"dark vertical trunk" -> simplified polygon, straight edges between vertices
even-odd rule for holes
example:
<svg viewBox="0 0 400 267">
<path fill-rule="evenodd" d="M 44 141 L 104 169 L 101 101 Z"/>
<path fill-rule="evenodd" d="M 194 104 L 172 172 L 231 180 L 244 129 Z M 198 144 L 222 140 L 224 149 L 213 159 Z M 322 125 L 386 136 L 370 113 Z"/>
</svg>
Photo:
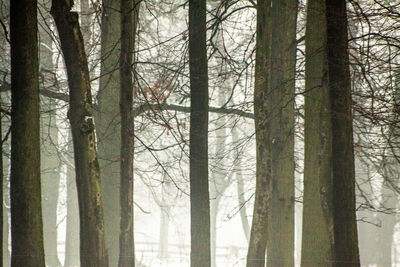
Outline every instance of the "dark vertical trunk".
<svg viewBox="0 0 400 267">
<path fill-rule="evenodd" d="M 271 56 L 270 87 L 268 111 L 268 115 L 270 119 L 270 142 L 271 174 L 271 184 L 269 200 L 267 256 L 267 266 L 272 267 L 277 266 L 281 267 L 294 265 L 294 103 L 296 52 L 296 33 L 297 11 L 297 0 L 282 0 L 273 2 L 271 9 Z"/>
<path fill-rule="evenodd" d="M 108 265 L 107 253 L 105 248 L 103 212 L 100 175 L 96 149 L 96 141 L 94 129 L 92 102 L 88 64 L 84 48 L 82 35 L 79 27 L 78 14 L 71 11 L 72 6 L 70 1 L 61 1 L 57 0 L 52 2 L 52 7 L 51 12 L 55 20 L 61 42 L 61 46 L 67 70 L 70 100 L 70 108 L 68 114 L 72 131 L 72 136 L 74 147 L 74 155 L 80 218 L 80 250 L 81 266 L 87 267 L 96 266 L 103 267 Z"/>
<path fill-rule="evenodd" d="M 270 22 L 271 0 L 261 0 L 257 2 L 257 32 L 256 55 L 255 77 L 254 106 L 256 137 L 256 184 L 254 206 L 252 223 L 247 258 L 247 267 L 265 267 L 265 256 L 267 245 L 267 232 L 269 207 L 270 185 L 271 178 L 270 175 L 270 156 L 269 145 L 270 141 L 269 134 L 270 130 L 268 112 L 267 114 L 269 87 L 269 78 L 270 34 Z"/>
<path fill-rule="evenodd" d="M 121 20 L 121 40 L 120 63 L 120 105 L 121 127 L 120 174 L 120 206 L 121 212 L 119 246 L 120 244 L 119 267 L 127 267 L 135 266 L 134 239 L 134 207 L 133 203 L 134 189 L 133 169 L 134 157 L 134 129 L 133 106 L 133 81 L 132 70 L 134 43 L 134 36 L 137 17 L 139 7 L 138 2 L 129 0 L 120 0 Z"/>
<path fill-rule="evenodd" d="M 10 9 L 11 59 L 11 84 L 12 100 L 11 167 L 11 212 L 12 234 L 12 266 L 44 266 L 44 254 L 43 241 L 40 178 L 40 139 L 39 106 L 38 60 L 37 17 L 37 0 L 22 0 L 20 1 L 11 1 Z"/>
<path fill-rule="evenodd" d="M 305 74 L 306 82 L 305 95 L 305 148 L 304 181 L 303 224 L 301 266 L 332 266 L 334 258 L 334 245 L 332 199 L 332 134 L 330 114 L 330 98 L 328 76 L 326 21 L 326 12 L 325 1 L 317 0 L 309 0 L 307 8 L 306 41 L 306 65 Z"/>
<path fill-rule="evenodd" d="M 79 242 L 80 238 L 79 231 L 80 233 L 79 224 L 79 209 L 77 191 L 76 183 L 73 165 L 73 150 L 72 137 L 70 132 L 68 142 L 68 151 L 67 153 L 69 162 L 67 164 L 67 172 L 66 176 L 67 182 L 67 216 L 66 227 L 65 256 L 64 267 L 72 267 L 80 265 L 80 261 Z"/>
<path fill-rule="evenodd" d="M 205 267 L 210 266 L 211 262 L 210 253 L 210 210 L 208 180 L 208 79 L 206 39 L 206 0 L 189 0 L 189 59 L 191 100 L 190 121 L 190 192 L 191 214 L 191 267 Z"/>
<path fill-rule="evenodd" d="M 346 1 L 327 0 L 326 4 L 327 16 L 327 34 L 329 74 L 329 83 L 331 98 L 332 141 L 333 177 L 333 201 L 334 223 L 335 257 L 336 266 L 360 266 L 359 259 L 356 216 L 355 211 L 355 177 L 353 143 L 352 114 L 351 85 L 350 80 L 347 26 Z"/>
</svg>

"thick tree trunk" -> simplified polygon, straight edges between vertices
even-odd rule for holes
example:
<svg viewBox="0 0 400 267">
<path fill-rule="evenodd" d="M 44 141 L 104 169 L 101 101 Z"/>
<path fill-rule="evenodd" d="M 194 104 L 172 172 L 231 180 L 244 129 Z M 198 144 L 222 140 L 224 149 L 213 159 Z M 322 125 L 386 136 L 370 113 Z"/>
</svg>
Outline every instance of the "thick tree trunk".
<svg viewBox="0 0 400 267">
<path fill-rule="evenodd" d="M 37 0 L 22 0 L 20 1 L 11 1 L 10 11 L 11 55 L 11 81 L 12 103 L 11 164 L 11 212 L 12 234 L 12 267 L 27 266 L 45 267 L 43 241 L 40 178 L 40 139 L 39 106 L 38 60 L 37 17 Z"/>
<path fill-rule="evenodd" d="M 208 78 L 206 40 L 206 0 L 189 0 L 189 57 L 190 79 L 191 98 L 190 123 L 190 192 L 191 214 L 191 267 L 209 267 L 211 263 L 210 248 L 210 210 L 208 180 Z"/>
<path fill-rule="evenodd" d="M 69 161 L 67 164 L 67 172 L 66 176 L 67 182 L 67 216 L 66 227 L 65 256 L 64 267 L 74 267 L 80 265 L 80 260 L 79 242 L 80 238 L 79 219 L 79 209 L 77 192 L 77 188 L 75 176 L 75 171 L 73 167 L 73 152 L 72 135 L 70 132 L 68 142 L 68 149 L 67 156 Z"/>
<path fill-rule="evenodd" d="M 306 79 L 305 98 L 305 148 L 304 181 L 303 224 L 301 266 L 332 266 L 334 258 L 334 243 L 332 201 L 332 132 L 330 114 L 330 99 L 328 79 L 326 20 L 326 9 L 324 0 L 309 0 L 307 8 L 306 41 L 306 66 L 305 75 Z"/>
<path fill-rule="evenodd" d="M 139 5 L 139 1 L 124 0 L 120 0 L 121 22 L 121 41 L 120 64 L 120 105 L 121 127 L 120 174 L 120 207 L 121 211 L 120 228 L 120 237 L 119 242 L 120 246 L 119 263 L 119 267 L 130 267 L 135 266 L 134 239 L 134 205 L 133 201 L 134 193 L 134 175 L 133 171 L 134 157 L 134 128 L 133 105 L 133 82 L 132 67 L 135 35 L 138 15 Z"/>
<path fill-rule="evenodd" d="M 100 88 L 97 96 L 98 104 L 97 108 L 94 113 L 96 122 L 96 132 L 98 135 L 98 147 L 99 161 L 102 177 L 102 189 L 104 204 L 104 215 L 106 246 L 108 252 L 109 262 L 111 267 L 115 267 L 118 265 L 119 251 L 119 241 L 120 215 L 119 203 L 120 199 L 120 164 L 121 132 L 120 109 L 118 105 L 120 98 L 120 82 L 119 69 L 120 47 L 121 32 L 120 27 L 121 22 L 119 9 L 120 5 L 119 1 L 111 0 L 102 0 L 102 7 L 101 34 L 101 63 Z"/>
<path fill-rule="evenodd" d="M 360 266 L 359 259 L 356 216 L 355 211 L 355 177 L 353 143 L 352 114 L 351 85 L 350 80 L 347 26 L 346 1 L 327 0 L 326 4 L 327 16 L 327 33 L 329 76 L 329 83 L 331 99 L 332 141 L 333 177 L 333 201 L 334 223 L 335 257 L 336 266 Z"/>
<path fill-rule="evenodd" d="M 270 150 L 269 146 L 270 140 L 270 123 L 267 110 L 268 104 L 268 96 L 270 92 L 269 85 L 269 65 L 271 33 L 270 30 L 270 22 L 271 0 L 259 0 L 257 3 L 257 32 L 256 55 L 254 103 L 254 114 L 256 134 L 256 184 L 254 206 L 252 223 L 247 258 L 247 267 L 265 267 L 265 256 L 267 245 L 267 231 L 269 207 L 270 187 L 271 178 L 270 173 L 271 162 L 270 159 Z"/>
<path fill-rule="evenodd" d="M 97 266 L 101 267 L 108 266 L 107 254 L 105 249 L 103 211 L 103 207 L 101 189 L 100 172 L 97 157 L 95 136 L 93 119 L 92 100 L 90 84 L 89 70 L 83 43 L 83 38 L 80 30 L 77 13 L 71 11 L 71 1 L 53 1 L 51 12 L 55 20 L 61 41 L 61 45 L 67 70 L 70 95 L 70 108 L 68 115 L 71 125 L 74 148 L 74 155 L 79 207 L 80 217 L 80 251 L 81 265 L 86 267 Z"/>
<path fill-rule="evenodd" d="M 295 79 L 296 51 L 297 0 L 283 0 L 281 1 L 273 1 L 271 9 L 271 63 L 270 80 L 271 88 L 268 95 L 269 99 L 268 113 L 270 120 L 270 147 L 271 169 L 271 184 L 269 200 L 267 255 L 267 266 L 272 267 L 276 266 L 283 267 L 294 266 L 294 101 Z"/>
</svg>

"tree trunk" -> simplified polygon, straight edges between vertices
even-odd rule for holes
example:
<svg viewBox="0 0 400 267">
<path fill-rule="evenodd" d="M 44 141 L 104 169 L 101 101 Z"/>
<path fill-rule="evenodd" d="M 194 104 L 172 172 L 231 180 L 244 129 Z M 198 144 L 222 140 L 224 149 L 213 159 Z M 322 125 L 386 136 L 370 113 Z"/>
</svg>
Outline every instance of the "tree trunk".
<svg viewBox="0 0 400 267">
<path fill-rule="evenodd" d="M 191 99 L 190 122 L 190 192 L 191 214 L 191 267 L 209 267 L 211 263 L 210 250 L 210 210 L 208 180 L 208 77 L 207 60 L 206 37 L 206 0 L 189 0 L 189 58 L 190 80 Z"/>
<path fill-rule="evenodd" d="M 67 69 L 68 80 L 70 95 L 70 108 L 68 114 L 71 125 L 74 148 L 74 155 L 80 217 L 80 251 L 81 265 L 86 267 L 97 266 L 101 267 L 108 266 L 107 254 L 105 249 L 103 211 L 103 207 L 101 189 L 100 172 L 97 158 L 95 134 L 94 129 L 91 91 L 90 84 L 89 70 L 83 43 L 83 38 L 80 30 L 77 13 L 71 11 L 71 1 L 53 1 L 51 12 L 55 20 L 59 34 L 61 43 L 61 47 Z"/>
<path fill-rule="evenodd" d="M 270 146 L 271 168 L 271 184 L 269 200 L 267 255 L 267 266 L 272 267 L 277 266 L 281 267 L 294 266 L 294 104 L 296 49 L 297 0 L 283 0 L 281 1 L 273 1 L 271 9 L 271 32 L 272 36 L 271 53 L 271 62 L 270 81 L 271 87 L 269 97 L 268 115 L 270 119 Z"/>
<path fill-rule="evenodd" d="M 38 59 L 37 18 L 37 0 L 22 0 L 20 1 L 11 1 L 10 10 L 11 56 L 11 82 L 12 104 L 11 165 L 11 211 L 12 233 L 12 267 L 26 266 L 45 267 L 43 241 L 40 178 L 40 138 L 39 105 Z"/>
<path fill-rule="evenodd" d="M 130 267 L 135 266 L 134 239 L 134 205 L 133 201 L 134 191 L 134 175 L 133 171 L 134 157 L 134 128 L 133 105 L 133 86 L 132 67 L 135 35 L 139 8 L 139 1 L 120 0 L 121 20 L 121 40 L 120 63 L 120 105 L 121 127 L 120 174 L 120 206 L 121 210 L 120 229 L 120 237 L 119 242 L 120 246 L 119 263 L 119 267 Z"/>
<path fill-rule="evenodd" d="M 250 228 L 247 216 L 245 196 L 244 187 L 244 183 L 241 169 L 242 165 L 242 162 L 240 153 L 240 149 L 237 147 L 235 148 L 236 156 L 235 154 L 236 160 L 235 164 L 236 172 L 237 189 L 238 199 L 238 204 L 240 209 L 239 212 L 241 220 L 241 224 L 245 236 L 248 243 L 250 239 Z M 238 135 L 236 127 L 235 126 L 232 130 L 232 143 L 234 144 L 238 143 Z"/>
<path fill-rule="evenodd" d="M 328 71 L 326 43 L 327 39 L 326 32 L 326 12 L 325 1 L 317 0 L 309 0 L 307 8 L 306 41 L 306 66 L 305 74 L 306 80 L 305 95 L 305 148 L 304 181 L 303 224 L 301 266 L 332 266 L 334 258 L 334 243 L 332 201 L 332 132 L 330 116 L 330 99 L 328 79 Z"/>
<path fill-rule="evenodd" d="M 102 0 L 102 7 L 101 34 L 101 54 L 100 87 L 97 95 L 98 105 L 94 113 L 96 122 L 96 132 L 98 135 L 98 149 L 100 169 L 102 174 L 102 190 L 104 202 L 104 215 L 106 246 L 111 267 L 115 267 L 118 265 L 119 251 L 120 210 L 119 206 L 120 198 L 120 164 L 121 132 L 120 109 L 117 104 L 120 100 L 120 80 L 119 67 L 121 30 L 120 29 L 120 5 L 119 1 L 111 0 Z"/>
<path fill-rule="evenodd" d="M 376 260 L 377 266 L 382 267 L 392 267 L 392 255 L 393 237 L 395 230 L 395 226 L 397 222 L 396 214 L 388 214 L 380 213 L 376 215 L 380 228 L 375 229 L 376 235 L 375 245 L 375 249 L 378 250 L 376 254 Z M 396 208 L 398 201 L 396 194 L 392 190 L 387 184 L 382 184 L 382 194 L 383 198 L 390 198 L 384 204 L 384 208 L 396 210 Z"/>
<path fill-rule="evenodd" d="M 269 65 L 271 33 L 270 30 L 270 22 L 271 0 L 259 0 L 257 3 L 257 32 L 256 55 L 255 78 L 254 101 L 254 115 L 256 134 L 256 184 L 253 216 L 247 258 L 247 267 L 265 267 L 265 256 L 267 245 L 267 235 L 268 219 L 271 175 L 270 177 L 271 166 L 269 142 L 270 144 L 270 123 L 267 110 L 268 105 L 268 96 L 270 92 L 269 85 Z"/>
<path fill-rule="evenodd" d="M 169 206 L 165 205 L 166 206 L 160 206 L 160 230 L 159 234 L 160 238 L 159 245 L 159 250 L 158 254 L 159 258 L 163 261 L 168 260 L 169 255 L 168 254 L 169 231 L 169 214 L 170 210 Z M 159 204 L 166 203 L 164 197 L 164 183 L 162 186 L 162 202 Z"/>
<path fill-rule="evenodd" d="M 67 175 L 67 213 L 65 247 L 65 256 L 64 267 L 72 267 L 79 266 L 80 264 L 79 239 L 80 241 L 79 216 L 79 209 L 77 191 L 77 187 L 74 173 L 73 162 L 73 152 L 72 137 L 69 133 L 68 145 L 68 149 L 67 156 L 69 161 L 67 164 Z"/>
<path fill-rule="evenodd" d="M 335 258 L 336 266 L 360 266 L 359 259 L 356 216 L 355 211 L 355 177 L 353 144 L 352 111 L 351 86 L 350 80 L 347 27 L 346 0 L 337 1 L 331 0 L 327 0 L 326 4 L 327 16 L 327 33 L 329 76 L 329 83 L 331 99 L 332 141 L 333 177 L 333 200 L 334 222 Z"/>
</svg>

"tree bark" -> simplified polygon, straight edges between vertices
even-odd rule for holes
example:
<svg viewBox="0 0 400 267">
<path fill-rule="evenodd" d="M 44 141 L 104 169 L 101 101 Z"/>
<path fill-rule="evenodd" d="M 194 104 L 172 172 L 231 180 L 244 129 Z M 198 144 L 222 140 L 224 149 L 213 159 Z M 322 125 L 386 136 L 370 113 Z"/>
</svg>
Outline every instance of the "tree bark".
<svg viewBox="0 0 400 267">
<path fill-rule="evenodd" d="M 190 186 L 191 220 L 191 267 L 209 267 L 211 263 L 210 248 L 210 209 L 208 179 L 208 79 L 206 37 L 206 0 L 189 0 L 189 58 L 190 80 L 191 99 L 190 126 Z"/>
<path fill-rule="evenodd" d="M 120 101 L 120 78 L 119 70 L 120 48 L 121 33 L 120 24 L 121 22 L 119 9 L 120 5 L 119 1 L 111 0 L 102 0 L 101 39 L 101 67 L 100 74 L 99 91 L 97 95 L 98 105 L 95 111 L 96 131 L 98 135 L 98 149 L 100 169 L 102 174 L 102 190 L 104 202 L 104 215 L 106 246 L 108 253 L 110 266 L 115 267 L 118 265 L 119 253 L 120 207 L 119 209 L 120 193 L 120 164 L 121 132 L 120 109 L 117 103 Z"/>
<path fill-rule="evenodd" d="M 331 101 L 332 139 L 333 179 L 333 200 L 334 222 L 335 258 L 336 266 L 360 266 L 358 246 L 357 227 L 355 208 L 355 177 L 353 143 L 352 114 L 351 85 L 350 80 L 348 45 L 346 2 L 345 0 L 336 1 L 332 0 L 327 0 L 326 4 L 327 16 L 327 33 L 329 76 L 329 82 Z"/>
<path fill-rule="evenodd" d="M 271 186 L 271 169 L 270 146 L 269 148 L 270 138 L 270 123 L 267 110 L 269 103 L 268 95 L 270 94 L 269 81 L 269 64 L 271 35 L 270 24 L 271 0 L 259 0 L 257 3 L 257 32 L 256 55 L 255 78 L 254 101 L 254 115 L 256 134 L 256 184 L 254 206 L 248 251 L 247 256 L 247 267 L 265 267 L 265 255 L 267 246 L 269 201 Z"/>
<path fill-rule="evenodd" d="M 51 13 L 54 17 L 60 38 L 62 51 L 67 69 L 68 80 L 70 95 L 70 108 L 68 114 L 71 125 L 74 148 L 74 155 L 80 218 L 80 251 L 81 265 L 86 267 L 97 266 L 101 267 L 108 266 L 108 261 L 105 247 L 104 234 L 103 207 L 101 189 L 100 173 L 97 156 L 93 117 L 92 100 L 88 64 L 84 48 L 82 35 L 79 27 L 78 14 L 70 11 L 73 3 L 69 1 L 61 1 L 57 0 L 52 2 Z"/>
<path fill-rule="evenodd" d="M 11 142 L 11 209 L 12 237 L 12 267 L 27 266 L 45 267 L 44 258 L 40 179 L 40 139 L 38 61 L 37 16 L 37 0 L 22 0 L 20 1 L 11 1 L 10 10 L 11 58 L 12 125 Z"/>
<path fill-rule="evenodd" d="M 334 254 L 334 243 L 332 197 L 332 131 L 330 115 L 330 99 L 328 75 L 326 21 L 326 9 L 324 0 L 309 0 L 307 8 L 306 41 L 306 66 L 305 75 L 306 79 L 305 96 L 305 148 L 303 214 L 303 224 L 301 266 L 333 266 Z"/>
<path fill-rule="evenodd" d="M 296 47 L 297 0 L 283 0 L 281 1 L 273 1 L 271 8 L 271 64 L 270 79 L 271 89 L 268 95 L 269 99 L 268 113 L 270 120 L 270 134 L 271 184 L 269 200 L 267 255 L 267 266 L 272 267 L 277 266 L 281 267 L 294 265 L 294 147 L 294 104 Z"/>
<path fill-rule="evenodd" d="M 119 267 L 130 267 L 135 266 L 134 239 L 134 205 L 133 201 L 134 193 L 134 175 L 133 171 L 134 157 L 134 127 L 133 104 L 133 79 L 132 70 L 134 45 L 136 28 L 139 8 L 139 1 L 120 0 L 121 22 L 121 40 L 120 63 L 120 105 L 121 127 L 120 174 L 120 207 L 121 211 L 120 228 L 120 237 L 119 242 L 120 246 Z"/>
</svg>

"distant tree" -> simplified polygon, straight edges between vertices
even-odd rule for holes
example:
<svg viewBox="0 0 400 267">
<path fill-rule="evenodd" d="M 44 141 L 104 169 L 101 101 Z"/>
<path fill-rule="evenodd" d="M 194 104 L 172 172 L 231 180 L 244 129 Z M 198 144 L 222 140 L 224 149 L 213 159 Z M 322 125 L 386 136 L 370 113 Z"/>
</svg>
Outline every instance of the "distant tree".
<svg viewBox="0 0 400 267">
<path fill-rule="evenodd" d="M 12 259 L 11 266 L 36 266 L 45 267 L 43 241 L 40 174 L 40 135 L 39 112 L 39 84 L 38 75 L 37 0 L 23 0 L 21 1 L 11 1 L 10 10 L 11 58 L 12 127 L 11 139 L 11 189 Z"/>
<path fill-rule="evenodd" d="M 191 101 L 190 114 L 190 190 L 191 226 L 191 267 L 206 267 L 211 265 L 210 244 L 210 209 L 208 179 L 208 77 L 207 60 L 206 37 L 206 0 L 189 0 L 189 58 L 190 80 L 190 97 Z"/>
<path fill-rule="evenodd" d="M 77 13 L 70 11 L 73 5 L 73 1 L 57 1 L 52 2 L 51 13 L 55 20 L 61 43 L 61 47 L 64 57 L 68 78 L 70 105 L 68 115 L 71 126 L 74 149 L 74 155 L 80 218 L 80 250 L 81 266 L 96 266 L 103 267 L 108 266 L 107 253 L 105 247 L 104 232 L 103 209 L 100 175 L 100 171 L 97 157 L 95 133 L 94 129 L 92 100 L 88 64 L 85 51 Z"/>
</svg>

